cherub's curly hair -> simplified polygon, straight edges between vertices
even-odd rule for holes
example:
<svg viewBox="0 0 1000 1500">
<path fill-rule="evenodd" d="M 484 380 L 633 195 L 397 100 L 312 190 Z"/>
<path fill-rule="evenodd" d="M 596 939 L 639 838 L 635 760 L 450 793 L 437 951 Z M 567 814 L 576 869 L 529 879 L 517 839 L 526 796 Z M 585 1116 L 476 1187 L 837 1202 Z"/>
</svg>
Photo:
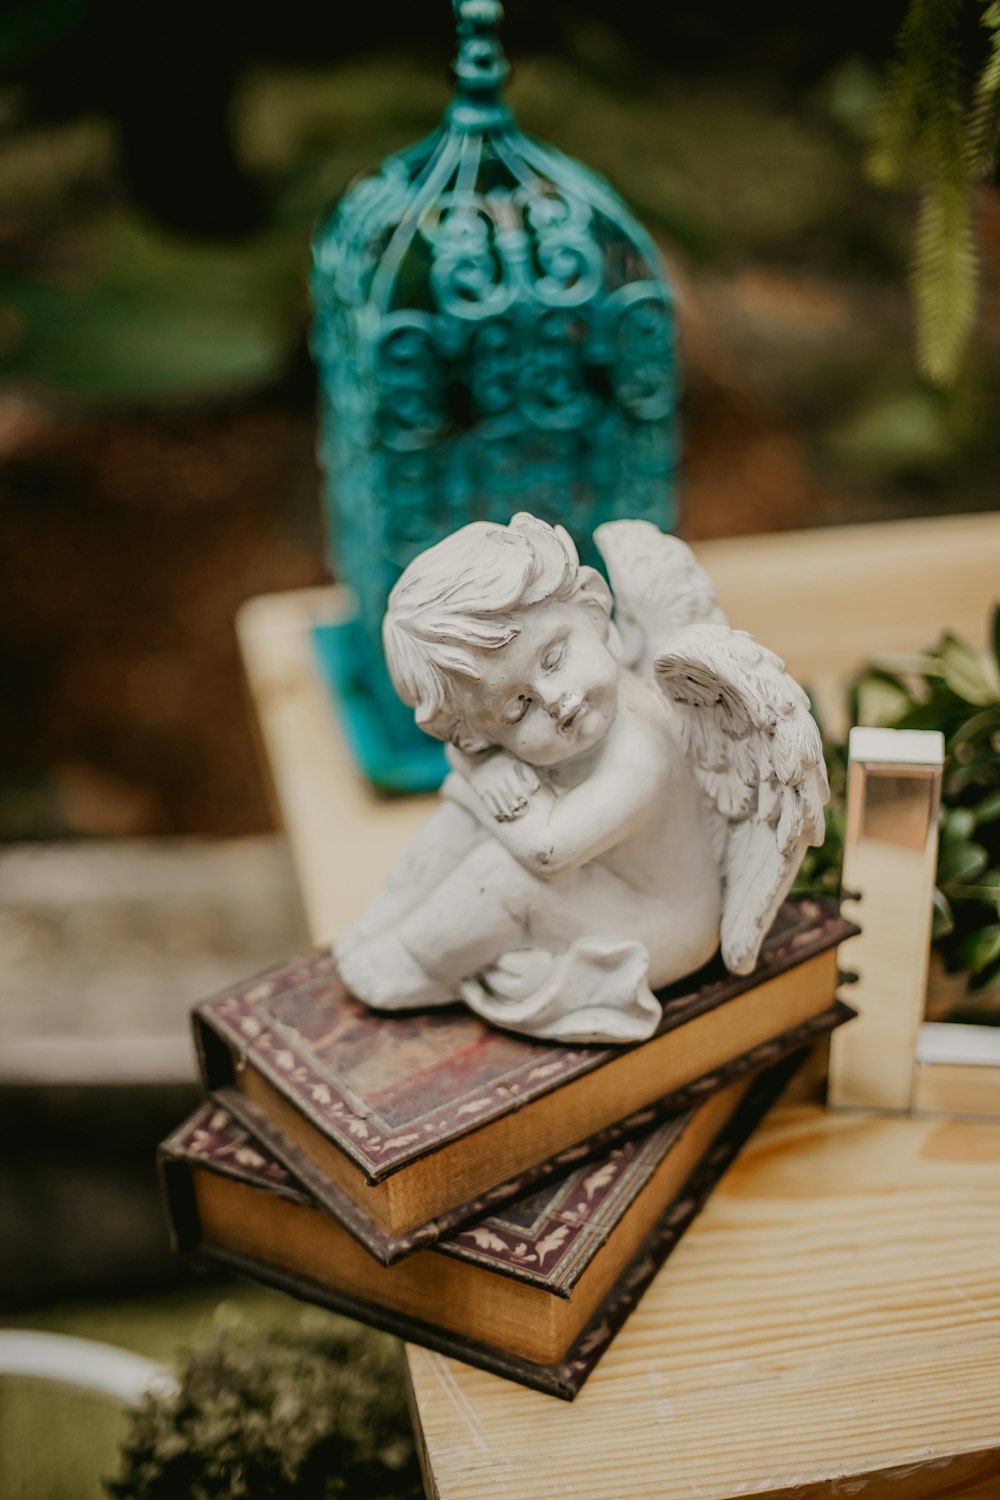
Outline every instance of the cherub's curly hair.
<svg viewBox="0 0 1000 1500">
<path fill-rule="evenodd" d="M 390 594 L 383 627 L 385 653 L 392 680 L 401 699 L 414 710 L 418 724 L 430 734 L 468 749 L 483 747 L 471 744 L 455 700 L 453 677 L 477 681 L 481 674 L 472 650 L 500 650 L 519 634 L 521 627 L 514 613 L 551 600 L 569 599 L 585 588 L 610 616 L 611 592 L 592 568 L 581 567 L 573 541 L 564 527 L 553 527 L 526 513 L 520 513 L 506 526 L 485 522 L 470 523 L 420 555 L 407 567 Z"/>
</svg>

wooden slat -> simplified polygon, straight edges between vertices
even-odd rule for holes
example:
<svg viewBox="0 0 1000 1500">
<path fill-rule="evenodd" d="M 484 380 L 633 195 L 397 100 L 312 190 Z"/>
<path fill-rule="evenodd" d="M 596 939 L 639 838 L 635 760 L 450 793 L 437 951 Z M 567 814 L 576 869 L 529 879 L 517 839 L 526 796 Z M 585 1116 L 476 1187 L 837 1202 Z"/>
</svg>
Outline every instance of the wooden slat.
<svg viewBox="0 0 1000 1500">
<path fill-rule="evenodd" d="M 914 1067 L 912 1085 L 912 1107 L 915 1112 L 992 1117 L 1000 1120 L 1000 1066 L 970 1066 L 928 1063 L 918 1061 Z"/>
<path fill-rule="evenodd" d="M 851 995 L 860 1017 L 830 1049 L 829 1104 L 910 1110 L 916 1040 L 925 1012 L 932 925 L 944 742 L 941 733 L 855 728 L 851 730 L 842 878 L 842 913 L 861 927 L 860 933 L 841 945 L 841 965 L 858 976 Z M 904 764 L 883 757 L 905 757 Z"/>
</svg>

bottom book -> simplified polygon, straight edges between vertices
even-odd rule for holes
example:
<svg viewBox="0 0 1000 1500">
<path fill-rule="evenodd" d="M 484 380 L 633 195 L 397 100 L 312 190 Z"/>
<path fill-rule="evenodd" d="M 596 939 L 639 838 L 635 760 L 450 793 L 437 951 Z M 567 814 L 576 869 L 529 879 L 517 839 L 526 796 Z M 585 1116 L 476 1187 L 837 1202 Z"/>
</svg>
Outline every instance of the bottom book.
<svg viewBox="0 0 1000 1500">
<path fill-rule="evenodd" d="M 391 1266 L 379 1265 L 266 1149 L 218 1105 L 208 1101 L 160 1148 L 161 1171 L 177 1247 L 474 1365 L 571 1401 L 750 1133 L 806 1055 L 802 1052 L 763 1072 L 738 1082 L 694 1107 L 546 1182 L 543 1188 Z"/>
</svg>

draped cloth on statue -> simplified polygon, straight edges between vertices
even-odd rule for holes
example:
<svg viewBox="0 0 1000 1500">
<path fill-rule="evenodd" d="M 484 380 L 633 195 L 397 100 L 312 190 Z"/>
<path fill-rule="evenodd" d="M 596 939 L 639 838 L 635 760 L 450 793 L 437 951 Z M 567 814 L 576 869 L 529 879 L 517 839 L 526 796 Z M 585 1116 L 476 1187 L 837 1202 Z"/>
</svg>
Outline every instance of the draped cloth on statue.
<svg viewBox="0 0 1000 1500">
<path fill-rule="evenodd" d="M 556 955 L 539 949 L 525 949 L 506 954 L 479 975 L 462 982 L 461 995 L 472 1010 L 491 1023 L 525 1032 L 542 1039 L 584 1043 L 591 1041 L 640 1042 L 652 1036 L 663 1012 L 647 982 L 649 956 L 644 945 L 635 941 L 603 941 L 587 938 L 573 942 L 566 950 Z"/>
</svg>

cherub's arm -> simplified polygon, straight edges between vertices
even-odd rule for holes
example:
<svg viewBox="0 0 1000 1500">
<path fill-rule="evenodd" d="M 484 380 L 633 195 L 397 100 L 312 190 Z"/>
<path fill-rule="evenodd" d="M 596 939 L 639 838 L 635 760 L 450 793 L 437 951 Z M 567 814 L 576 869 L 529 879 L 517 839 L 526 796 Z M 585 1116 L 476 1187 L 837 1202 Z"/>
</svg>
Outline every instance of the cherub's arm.
<svg viewBox="0 0 1000 1500">
<path fill-rule="evenodd" d="M 449 778 L 449 795 L 466 807 L 525 868 L 546 879 L 586 864 L 631 835 L 640 825 L 662 783 L 665 768 L 662 748 L 651 736 L 640 732 L 629 736 L 629 744 L 619 743 L 618 753 L 604 753 L 589 778 L 557 795 L 543 785 L 529 797 L 527 807 L 514 822 L 494 823 L 470 785 L 459 776 Z"/>
<path fill-rule="evenodd" d="M 535 770 L 504 750 L 494 749 L 475 756 L 469 755 L 449 744 L 445 752 L 450 766 L 474 791 L 492 818 L 498 821 L 508 821 L 522 816 L 527 807 L 528 800 L 540 787 Z M 449 778 L 445 794 L 450 796 L 453 778 Z"/>
</svg>

